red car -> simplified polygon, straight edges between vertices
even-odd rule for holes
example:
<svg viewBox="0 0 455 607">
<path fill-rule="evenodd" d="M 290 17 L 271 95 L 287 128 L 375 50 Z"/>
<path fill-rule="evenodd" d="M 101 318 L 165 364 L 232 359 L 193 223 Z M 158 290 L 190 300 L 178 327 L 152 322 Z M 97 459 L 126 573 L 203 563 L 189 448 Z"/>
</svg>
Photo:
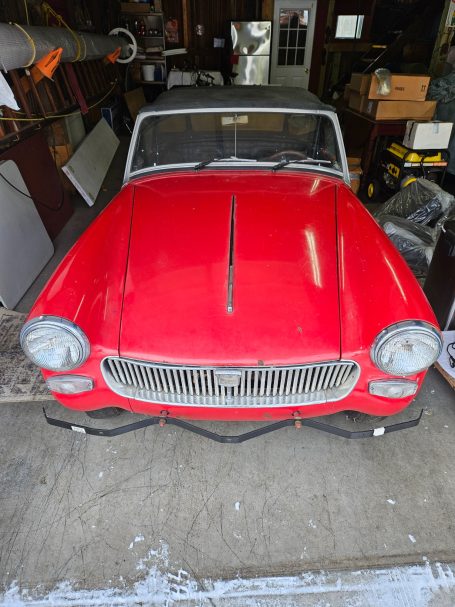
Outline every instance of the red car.
<svg viewBox="0 0 455 607">
<path fill-rule="evenodd" d="M 97 416 L 125 410 L 148 416 L 131 425 L 103 430 L 47 418 L 50 423 L 92 434 L 113 435 L 146 425 L 172 423 L 222 441 L 237 442 L 286 425 L 308 425 L 350 437 L 378 434 L 417 424 L 417 420 L 359 433 L 338 429 L 311 418 L 346 410 L 387 417 L 407 407 L 421 386 L 427 369 L 439 357 L 441 340 L 433 312 L 404 260 L 349 188 L 349 174 L 339 125 L 335 111 L 304 90 L 278 87 L 202 87 L 171 89 L 141 111 L 135 126 L 128 157 L 123 188 L 69 252 L 37 300 L 22 331 L 21 342 L 26 355 L 42 369 L 50 389 L 61 405 Z M 247 435 L 220 437 L 183 420 L 255 421 L 274 422 Z"/>
</svg>

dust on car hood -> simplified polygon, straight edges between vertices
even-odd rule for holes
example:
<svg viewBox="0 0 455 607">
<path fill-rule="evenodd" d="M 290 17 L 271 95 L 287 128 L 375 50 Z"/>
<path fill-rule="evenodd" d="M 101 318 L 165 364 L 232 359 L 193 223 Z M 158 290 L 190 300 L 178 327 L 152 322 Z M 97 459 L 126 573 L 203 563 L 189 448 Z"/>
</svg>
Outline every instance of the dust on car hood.
<svg viewBox="0 0 455 607">
<path fill-rule="evenodd" d="M 340 358 L 339 295 L 338 291 L 335 196 L 336 181 L 313 173 L 211 171 L 166 175 L 149 178 L 135 186 L 130 246 L 120 333 L 120 355 L 129 357 L 175 363 L 260 365 L 301 363 Z M 228 313 L 229 265 L 232 261 L 232 313 Z"/>
</svg>

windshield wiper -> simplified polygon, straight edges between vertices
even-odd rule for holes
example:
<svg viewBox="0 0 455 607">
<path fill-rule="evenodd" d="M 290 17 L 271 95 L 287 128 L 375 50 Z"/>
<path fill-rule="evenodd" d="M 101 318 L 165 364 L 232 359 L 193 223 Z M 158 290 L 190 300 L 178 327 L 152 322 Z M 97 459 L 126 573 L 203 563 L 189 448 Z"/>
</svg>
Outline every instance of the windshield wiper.
<svg viewBox="0 0 455 607">
<path fill-rule="evenodd" d="M 290 164 L 323 164 L 327 165 L 327 164 L 331 165 L 333 164 L 330 160 L 316 159 L 309 158 L 305 159 L 284 159 L 279 162 L 272 167 L 272 171 L 276 171 Z"/>
<path fill-rule="evenodd" d="M 199 170 L 213 163 L 220 162 L 249 162 L 256 163 L 257 161 L 256 159 L 244 158 L 240 158 L 232 156 L 227 158 L 214 158 L 199 162 L 194 166 L 194 170 Z"/>
</svg>

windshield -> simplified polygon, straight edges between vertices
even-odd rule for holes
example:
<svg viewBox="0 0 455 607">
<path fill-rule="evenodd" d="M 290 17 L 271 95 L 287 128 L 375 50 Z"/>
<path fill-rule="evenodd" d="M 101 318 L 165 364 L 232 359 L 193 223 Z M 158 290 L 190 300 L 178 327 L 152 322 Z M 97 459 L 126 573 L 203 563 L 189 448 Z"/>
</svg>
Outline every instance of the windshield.
<svg viewBox="0 0 455 607">
<path fill-rule="evenodd" d="M 205 166 L 218 162 L 237 162 L 249 167 L 255 163 L 271 163 L 307 160 L 293 166 L 318 168 L 322 167 L 342 171 L 335 129 L 332 121 L 327 115 L 308 113 L 278 112 L 252 112 L 245 109 L 233 112 L 184 113 L 148 116 L 143 119 L 138 130 L 130 167 L 131 172 L 167 165 L 190 164 Z"/>
</svg>

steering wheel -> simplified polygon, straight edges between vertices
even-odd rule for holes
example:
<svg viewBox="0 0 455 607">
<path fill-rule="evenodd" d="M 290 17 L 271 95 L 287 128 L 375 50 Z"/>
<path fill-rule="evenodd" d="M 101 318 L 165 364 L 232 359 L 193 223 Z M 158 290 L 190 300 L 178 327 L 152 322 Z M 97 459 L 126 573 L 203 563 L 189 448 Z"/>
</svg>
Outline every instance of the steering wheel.
<svg viewBox="0 0 455 607">
<path fill-rule="evenodd" d="M 118 58 L 117 62 L 122 64 L 129 63 L 135 59 L 137 52 L 137 42 L 134 36 L 130 31 L 125 28 L 118 27 L 113 29 L 109 33 L 109 35 L 116 36 L 122 39 L 123 44 L 121 44 L 122 50 L 127 50 L 128 56 L 124 58 Z M 129 39 L 125 45 L 125 38 Z"/>
<path fill-rule="evenodd" d="M 268 157 L 268 160 L 274 161 L 276 160 L 280 160 L 284 157 L 286 157 L 289 155 L 297 159 L 305 159 L 309 157 L 304 153 L 297 150 L 294 150 L 290 149 L 288 150 L 284 150 L 277 152 L 272 155 Z"/>
</svg>

